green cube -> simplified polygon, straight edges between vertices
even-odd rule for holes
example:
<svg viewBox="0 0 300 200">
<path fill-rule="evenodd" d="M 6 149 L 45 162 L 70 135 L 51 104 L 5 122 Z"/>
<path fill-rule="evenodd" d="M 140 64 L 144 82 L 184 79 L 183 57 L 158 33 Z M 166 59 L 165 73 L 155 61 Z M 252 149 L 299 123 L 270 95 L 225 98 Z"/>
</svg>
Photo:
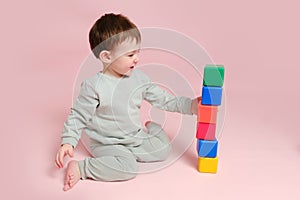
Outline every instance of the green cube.
<svg viewBox="0 0 300 200">
<path fill-rule="evenodd" d="M 203 84 L 205 86 L 214 86 L 221 87 L 223 86 L 224 78 L 224 66 L 222 65 L 206 65 L 204 69 L 204 73 Z"/>
</svg>

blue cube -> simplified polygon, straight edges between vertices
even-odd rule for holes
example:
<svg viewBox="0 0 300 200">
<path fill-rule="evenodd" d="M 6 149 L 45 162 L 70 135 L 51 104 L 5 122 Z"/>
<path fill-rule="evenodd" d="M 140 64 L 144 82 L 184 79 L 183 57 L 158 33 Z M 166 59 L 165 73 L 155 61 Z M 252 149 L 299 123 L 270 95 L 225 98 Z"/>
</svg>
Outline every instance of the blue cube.
<svg viewBox="0 0 300 200">
<path fill-rule="evenodd" d="M 204 157 L 213 158 L 217 157 L 218 141 L 216 140 L 198 140 L 197 143 L 197 147 L 198 157 Z"/>
<path fill-rule="evenodd" d="M 207 86 L 203 86 L 202 91 L 202 105 L 213 105 L 217 106 L 221 105 L 222 99 L 222 87 L 215 87 Z"/>
</svg>

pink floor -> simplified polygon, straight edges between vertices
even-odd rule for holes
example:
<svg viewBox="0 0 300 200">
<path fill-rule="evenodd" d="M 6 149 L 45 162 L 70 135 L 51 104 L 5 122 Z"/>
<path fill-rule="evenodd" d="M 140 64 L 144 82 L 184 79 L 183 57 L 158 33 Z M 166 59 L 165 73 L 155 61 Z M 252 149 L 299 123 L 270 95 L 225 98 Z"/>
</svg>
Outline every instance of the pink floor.
<svg viewBox="0 0 300 200">
<path fill-rule="evenodd" d="M 232 0 L 217 3 L 205 1 L 175 3 L 175 1 L 152 1 L 148 3 L 133 1 L 118 3 L 103 1 L 38 1 L 30 0 L 19 3 L 12 1 L 1 6 L 1 77 L 1 109 L 2 113 L 1 166 L 1 199 L 73 199 L 133 199 L 222 199 L 226 200 L 239 199 L 283 199 L 296 200 L 300 199 L 299 185 L 300 175 L 300 122 L 299 117 L 300 109 L 299 60 L 300 30 L 298 24 L 299 15 L 297 2 L 288 0 L 283 3 L 252 1 L 248 3 Z M 197 155 L 195 149 L 196 139 L 182 156 L 171 164 L 153 173 L 141 174 L 131 181 L 109 183 L 105 182 L 81 181 L 70 191 L 62 192 L 64 171 L 55 168 L 54 161 L 56 151 L 59 146 L 62 127 L 72 103 L 73 85 L 80 67 L 89 53 L 87 38 L 88 30 L 96 18 L 104 12 L 120 12 L 125 14 L 141 27 L 160 27 L 176 30 L 194 39 L 205 48 L 215 62 L 224 64 L 226 69 L 225 94 L 226 101 L 224 126 L 219 141 L 219 168 L 217 174 L 204 174 L 197 171 Z M 82 159 L 89 154 L 80 143 L 76 150 L 75 159 Z M 175 133 L 172 125 L 174 118 L 169 119 L 166 129 L 171 136 Z M 179 134 L 185 134 L 189 137 L 194 134 L 195 127 L 190 127 Z M 194 124 L 196 117 L 188 117 L 189 123 Z"/>
</svg>

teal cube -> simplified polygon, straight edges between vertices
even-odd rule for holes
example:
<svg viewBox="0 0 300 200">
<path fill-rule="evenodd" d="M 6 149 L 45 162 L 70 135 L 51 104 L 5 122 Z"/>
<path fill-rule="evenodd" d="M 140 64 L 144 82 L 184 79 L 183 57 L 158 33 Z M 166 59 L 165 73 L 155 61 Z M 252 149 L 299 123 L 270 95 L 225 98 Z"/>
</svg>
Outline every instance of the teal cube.
<svg viewBox="0 0 300 200">
<path fill-rule="evenodd" d="M 224 66 L 222 65 L 206 65 L 204 69 L 203 85 L 206 86 L 214 86 L 221 87 L 223 86 L 224 78 Z"/>
</svg>

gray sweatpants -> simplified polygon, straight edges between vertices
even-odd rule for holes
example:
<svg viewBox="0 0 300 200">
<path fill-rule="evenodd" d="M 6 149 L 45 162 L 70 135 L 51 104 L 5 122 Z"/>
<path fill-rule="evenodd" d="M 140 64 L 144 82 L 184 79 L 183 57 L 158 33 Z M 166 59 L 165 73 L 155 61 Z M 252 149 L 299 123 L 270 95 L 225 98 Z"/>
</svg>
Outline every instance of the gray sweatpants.
<svg viewBox="0 0 300 200">
<path fill-rule="evenodd" d="M 91 152 L 94 158 L 86 158 L 85 160 L 79 161 L 79 167 L 81 174 L 81 179 L 89 179 L 105 181 L 118 181 L 132 179 L 137 175 L 138 171 L 138 166 L 137 162 L 152 162 L 161 161 L 165 160 L 168 156 L 171 150 L 170 142 L 168 137 L 164 131 L 161 126 L 153 122 L 152 122 L 147 125 L 147 134 L 142 130 L 141 136 L 144 138 L 142 144 L 138 146 L 112 145 L 105 145 L 98 143 L 91 143 Z"/>
</svg>

